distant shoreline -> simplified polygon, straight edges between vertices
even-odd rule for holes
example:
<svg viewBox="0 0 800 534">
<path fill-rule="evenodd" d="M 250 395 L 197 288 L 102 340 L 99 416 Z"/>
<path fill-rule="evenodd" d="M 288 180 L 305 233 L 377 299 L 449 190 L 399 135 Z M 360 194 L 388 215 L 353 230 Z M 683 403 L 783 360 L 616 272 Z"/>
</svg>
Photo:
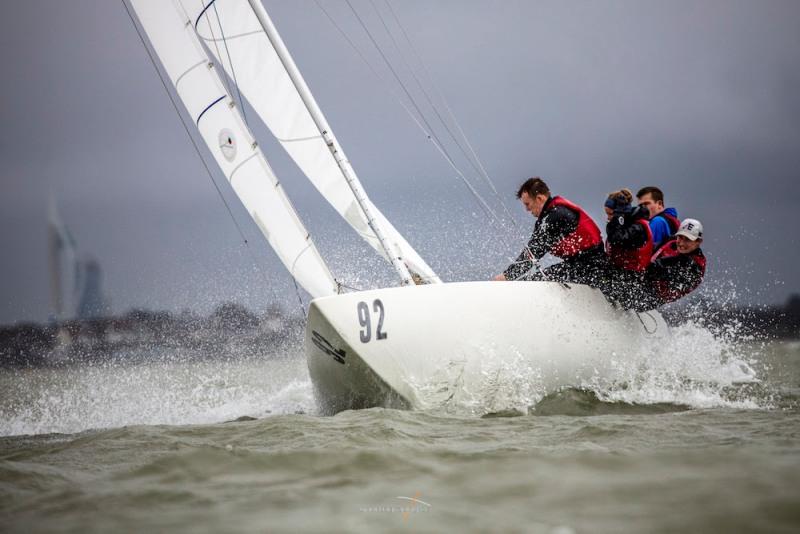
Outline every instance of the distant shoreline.
<svg viewBox="0 0 800 534">
<path fill-rule="evenodd" d="M 58 367 L 91 363 L 139 363 L 163 358 L 188 361 L 225 358 L 262 357 L 265 353 L 278 354 L 282 347 L 299 346 L 302 342 L 305 318 L 288 314 L 275 305 L 261 315 L 257 315 L 238 304 L 228 303 L 219 306 L 208 316 L 204 317 L 188 312 L 173 314 L 163 311 L 132 310 L 122 315 L 79 320 L 75 319 L 46 324 L 28 323 L 0 326 L 0 368 Z M 783 306 L 741 306 L 721 305 L 699 298 L 660 310 L 669 324 L 675 326 L 688 322 L 698 324 L 718 335 L 744 340 L 800 339 L 800 295 L 792 295 Z"/>
</svg>

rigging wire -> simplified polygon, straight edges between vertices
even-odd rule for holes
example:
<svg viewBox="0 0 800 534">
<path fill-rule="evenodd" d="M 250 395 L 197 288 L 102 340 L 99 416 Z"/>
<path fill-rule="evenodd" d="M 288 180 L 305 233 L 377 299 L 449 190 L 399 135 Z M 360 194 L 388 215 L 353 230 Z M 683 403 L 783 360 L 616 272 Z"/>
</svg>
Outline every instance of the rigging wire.
<svg viewBox="0 0 800 534">
<path fill-rule="evenodd" d="M 435 82 L 422 57 L 417 50 L 392 6 L 390 0 L 384 0 L 397 26 L 400 30 L 413 54 L 421 66 L 423 74 L 425 75 L 441 101 L 450 119 L 456 127 L 461 137 L 471 153 L 473 160 L 465 155 L 477 172 L 487 183 L 502 206 L 513 226 L 517 227 L 516 221 L 500 195 L 494 183 L 485 168 L 448 103 L 444 95 Z M 440 120 L 445 124 L 429 97 L 410 67 L 408 68 L 414 76 Z M 384 18 L 378 13 L 382 23 Z M 464 152 L 460 144 L 456 141 L 460 149 Z M 400 49 L 395 41 L 395 46 Z M 453 136 L 448 127 L 448 132 Z M 478 168 L 474 167 L 476 163 Z"/>
<path fill-rule="evenodd" d="M 135 30 L 144 48 L 181 123 L 215 190 L 221 200 L 241 239 L 251 257 L 254 266 L 258 264 L 246 236 L 217 183 L 197 143 L 191 133 L 173 95 L 170 91 L 162 73 L 144 36 L 132 13 L 127 0 L 121 0 Z M 297 282 L 294 276 L 290 273 L 293 281 L 304 317 L 307 315 Z M 262 269 L 256 268 L 267 282 L 266 274 Z"/>
<path fill-rule="evenodd" d="M 208 15 L 208 9 L 213 5 L 215 0 L 211 0 L 211 2 L 206 5 L 204 0 L 199 0 L 200 4 L 202 8 L 199 15 L 194 22 L 194 26 L 195 32 L 201 42 L 205 40 L 199 35 L 197 30 L 201 19 L 204 18 L 208 25 L 208 29 L 211 35 L 216 51 L 221 63 L 222 56 L 220 52 L 217 40 L 212 26 L 210 17 Z M 226 77 L 220 76 L 221 80 L 225 87 L 226 92 L 230 95 L 234 94 Z M 187 12 L 184 7 L 184 12 Z M 223 66 L 223 72 L 224 70 L 224 64 Z"/>
<path fill-rule="evenodd" d="M 411 66 L 406 60 L 398 43 L 388 26 L 384 18 L 374 1 L 375 0 L 369 0 L 380 21 L 386 33 L 397 51 L 402 63 L 409 72 L 427 101 L 430 107 L 453 141 L 476 172 L 480 174 L 479 170 L 458 140 L 456 138 L 449 126 L 442 116 L 423 85 Z"/>
<path fill-rule="evenodd" d="M 234 94 L 229 81 L 224 72 L 223 56 L 219 48 L 218 42 L 222 40 L 230 67 L 233 80 L 233 86 L 236 90 L 239 102 L 239 108 L 241 111 L 243 120 L 249 127 L 249 123 L 246 114 L 241 93 L 239 89 L 234 66 L 217 8 L 216 4 L 216 0 L 212 0 L 206 5 L 204 0 L 200 0 L 202 9 L 194 25 L 196 35 L 201 42 L 207 41 L 196 31 L 201 18 L 205 18 L 208 25 L 209 32 L 216 51 L 216 57 L 218 57 L 223 67 L 223 71 L 220 77 L 229 95 Z M 222 39 L 216 38 L 209 13 L 209 9 L 212 5 Z M 183 9 L 186 14 L 186 8 Z"/>
<path fill-rule="evenodd" d="M 494 221 L 502 227 L 503 223 L 461 171 L 439 138 L 414 99 L 377 42 L 374 36 L 352 5 L 350 0 L 346 0 L 348 5 L 375 48 L 418 114 L 425 126 L 423 127 L 407 106 L 403 106 L 415 120 L 422 130 L 468 188 L 490 219 Z M 325 12 L 329 19 L 334 20 L 321 5 L 319 0 L 315 0 L 318 6 Z M 345 38 L 350 45 L 355 46 L 350 39 Z M 344 34 L 342 29 L 334 23 L 335 27 Z M 367 61 L 363 55 L 359 52 L 361 58 Z M 377 74 L 374 68 L 370 66 L 371 70 Z M 379 74 L 380 79 L 384 80 Z"/>
<path fill-rule="evenodd" d="M 481 172 L 477 165 L 466 151 L 461 143 L 456 137 L 447 121 L 443 118 L 437 106 L 432 100 L 430 95 L 415 72 L 413 68 L 405 58 L 402 49 L 394 36 L 381 12 L 373 0 L 369 0 L 380 21 L 386 33 L 397 51 L 402 63 L 411 75 L 434 113 L 456 146 L 479 177 L 482 177 Z M 395 21 L 398 25 L 400 23 L 395 16 Z M 491 182 L 490 187 L 496 192 Z M 407 33 L 405 38 L 408 40 Z"/>
<path fill-rule="evenodd" d="M 234 65 L 231 56 L 227 41 L 224 32 L 215 1 L 216 0 L 211 0 L 214 5 L 214 10 L 222 39 L 231 69 L 231 75 L 233 79 L 233 85 L 236 89 L 239 101 L 241 113 L 245 124 L 249 126 L 245 110 L 242 96 L 239 87 Z"/>
</svg>

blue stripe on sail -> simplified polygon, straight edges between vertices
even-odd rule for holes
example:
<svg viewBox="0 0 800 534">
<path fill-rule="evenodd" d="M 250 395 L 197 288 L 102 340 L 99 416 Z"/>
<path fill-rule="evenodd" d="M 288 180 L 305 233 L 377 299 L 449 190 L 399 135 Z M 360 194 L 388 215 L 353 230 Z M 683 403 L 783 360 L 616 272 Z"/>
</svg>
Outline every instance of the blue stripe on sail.
<svg viewBox="0 0 800 534">
<path fill-rule="evenodd" d="M 203 9 L 200 13 L 196 20 L 195 24 L 195 28 L 196 30 L 199 23 L 200 18 L 202 17 L 211 5 L 213 5 L 216 0 L 211 0 Z"/>
<path fill-rule="evenodd" d="M 203 115 L 212 107 L 219 102 L 225 98 L 225 95 L 223 95 L 207 106 L 199 115 L 196 120 L 196 125 L 199 126 L 199 122 Z"/>
</svg>

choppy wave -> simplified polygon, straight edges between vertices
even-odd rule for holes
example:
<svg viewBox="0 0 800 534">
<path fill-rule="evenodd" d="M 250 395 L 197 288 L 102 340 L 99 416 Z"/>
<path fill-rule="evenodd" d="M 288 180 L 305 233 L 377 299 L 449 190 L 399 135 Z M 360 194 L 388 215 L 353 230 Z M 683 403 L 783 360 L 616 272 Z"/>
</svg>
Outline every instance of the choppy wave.
<svg viewBox="0 0 800 534">
<path fill-rule="evenodd" d="M 262 418 L 276 414 L 318 414 L 304 358 L 299 349 L 286 357 L 190 362 L 163 361 L 133 365 L 112 364 L 79 366 L 62 369 L 19 370 L 0 375 L 0 435 L 75 433 L 90 429 L 116 428 L 131 425 L 161 425 L 211 424 L 248 417 Z M 774 348 L 750 341 L 743 343 L 689 322 L 674 329 L 669 343 L 646 348 L 636 359 L 612 362 L 617 368 L 613 378 L 597 376 L 562 391 L 545 391 L 538 372 L 523 357 L 487 358 L 484 383 L 477 389 L 460 388 L 456 379 L 448 390 L 435 383 L 418 386 L 431 412 L 462 416 L 509 415 L 563 415 L 642 414 L 705 408 L 770 409 L 797 405 L 800 395 L 795 384 L 779 388 L 779 373 L 774 370 Z M 793 353 L 789 343 L 781 349 Z"/>
</svg>

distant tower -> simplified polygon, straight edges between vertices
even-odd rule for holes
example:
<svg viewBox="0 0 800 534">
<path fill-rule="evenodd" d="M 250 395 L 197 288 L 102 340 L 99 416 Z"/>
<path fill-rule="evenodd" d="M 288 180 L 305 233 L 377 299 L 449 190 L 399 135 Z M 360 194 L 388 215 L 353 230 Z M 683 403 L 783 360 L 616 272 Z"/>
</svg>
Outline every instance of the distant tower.
<svg viewBox="0 0 800 534">
<path fill-rule="evenodd" d="M 89 319 L 102 317 L 107 315 L 109 311 L 108 303 L 102 291 L 102 270 L 97 260 L 93 259 L 88 259 L 82 263 L 83 284 L 81 297 L 77 309 L 77 315 L 79 319 Z"/>
<path fill-rule="evenodd" d="M 51 321 L 58 323 L 70 319 L 90 319 L 105 316 L 109 311 L 109 303 L 102 290 L 102 271 L 96 259 L 84 256 L 80 261 L 75 240 L 60 216 L 55 195 L 51 190 L 48 211 L 48 249 L 51 295 Z"/>
<path fill-rule="evenodd" d="M 60 216 L 57 205 L 55 194 L 51 190 L 48 209 L 48 253 L 50 277 L 51 301 L 51 320 L 58 321 L 74 316 L 75 304 L 78 288 L 78 263 L 76 259 L 76 246 L 75 241 Z"/>
</svg>

